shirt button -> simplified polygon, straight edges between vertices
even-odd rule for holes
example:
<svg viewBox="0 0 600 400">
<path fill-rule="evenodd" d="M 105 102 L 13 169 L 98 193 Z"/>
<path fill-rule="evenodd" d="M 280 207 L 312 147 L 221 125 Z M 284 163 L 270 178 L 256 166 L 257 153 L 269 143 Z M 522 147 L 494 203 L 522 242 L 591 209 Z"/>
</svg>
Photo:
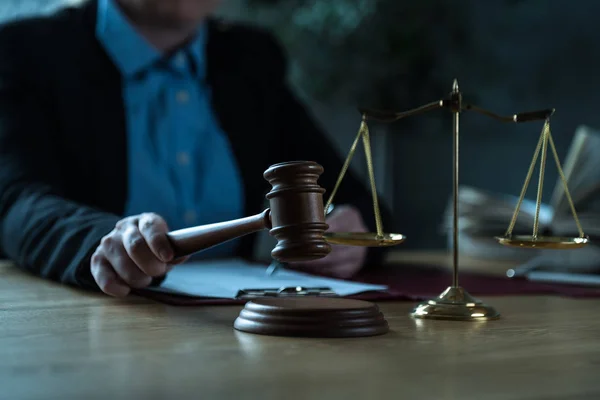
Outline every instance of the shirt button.
<svg viewBox="0 0 600 400">
<path fill-rule="evenodd" d="M 187 103 L 189 100 L 189 94 L 187 91 L 183 90 L 182 90 L 178 92 L 177 91 L 176 98 L 179 103 Z"/>
<path fill-rule="evenodd" d="M 196 220 L 196 213 L 192 210 L 190 210 L 186 212 L 184 216 L 184 219 L 187 224 L 191 224 L 195 222 Z"/>
<path fill-rule="evenodd" d="M 177 155 L 177 162 L 181 165 L 188 165 L 190 162 L 190 157 L 188 153 L 186 152 L 179 152 Z"/>
</svg>

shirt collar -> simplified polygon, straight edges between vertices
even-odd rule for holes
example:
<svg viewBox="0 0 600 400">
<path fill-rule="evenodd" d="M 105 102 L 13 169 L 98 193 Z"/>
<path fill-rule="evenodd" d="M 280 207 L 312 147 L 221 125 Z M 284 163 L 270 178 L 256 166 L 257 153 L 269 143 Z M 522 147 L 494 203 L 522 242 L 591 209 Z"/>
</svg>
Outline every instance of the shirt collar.
<svg viewBox="0 0 600 400">
<path fill-rule="evenodd" d="M 164 61 L 168 67 L 182 73 L 192 73 L 197 76 L 203 77 L 205 72 L 204 47 L 205 49 L 206 28 L 204 24 L 199 27 L 197 36 L 183 48 L 170 55 L 164 54 L 154 47 L 136 30 L 127 17 L 121 10 L 114 0 L 98 0 L 98 14 L 96 26 L 96 35 L 113 61 L 125 77 L 130 77 L 144 70 Z"/>
<path fill-rule="evenodd" d="M 203 78 L 205 74 L 206 65 L 205 62 L 205 54 L 204 52 L 206 41 L 207 32 L 205 24 L 199 27 L 199 28 L 193 40 L 189 42 L 186 46 L 174 52 L 167 60 L 169 67 L 183 74 L 191 74 L 198 77 Z"/>
</svg>

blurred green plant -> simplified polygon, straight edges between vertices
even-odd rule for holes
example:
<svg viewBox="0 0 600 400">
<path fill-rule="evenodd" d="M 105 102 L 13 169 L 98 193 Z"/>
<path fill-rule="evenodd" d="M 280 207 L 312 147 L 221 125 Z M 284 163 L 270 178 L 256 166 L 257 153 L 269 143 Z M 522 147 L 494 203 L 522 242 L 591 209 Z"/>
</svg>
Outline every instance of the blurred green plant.
<svg viewBox="0 0 600 400">
<path fill-rule="evenodd" d="M 441 2 L 437 0 L 404 1 L 398 0 L 245 0 L 247 13 L 244 17 L 272 29 L 292 56 L 291 78 L 294 85 L 312 99 L 350 105 L 364 105 L 372 107 L 405 107 L 431 100 L 432 93 L 444 93 L 449 90 L 449 78 L 437 70 L 442 58 L 449 56 L 460 57 L 461 49 L 467 45 L 467 14 L 463 11 L 465 7 L 457 7 L 455 2 Z"/>
</svg>

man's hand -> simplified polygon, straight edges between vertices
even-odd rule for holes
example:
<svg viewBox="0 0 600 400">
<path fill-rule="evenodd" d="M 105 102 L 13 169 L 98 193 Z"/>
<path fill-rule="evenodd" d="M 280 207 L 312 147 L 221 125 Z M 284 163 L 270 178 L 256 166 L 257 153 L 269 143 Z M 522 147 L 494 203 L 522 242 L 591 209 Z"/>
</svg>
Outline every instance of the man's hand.
<svg viewBox="0 0 600 400">
<path fill-rule="evenodd" d="M 131 289 L 147 287 L 151 282 L 153 277 L 164 276 L 174 265 L 183 261 L 187 258 L 173 260 L 174 252 L 166 236 L 168 226 L 162 217 L 152 213 L 145 213 L 120 220 L 111 232 L 105 236 L 91 258 L 91 272 L 96 282 L 102 291 L 112 296 L 121 297 L 128 295 Z"/>
<path fill-rule="evenodd" d="M 321 259 L 308 262 L 291 263 L 290 267 L 294 269 L 326 275 L 339 278 L 350 278 L 359 271 L 364 264 L 368 248 L 359 246 L 352 246 L 332 245 L 332 252 L 327 256 Z M 328 231 L 335 232 L 367 232 L 368 230 L 360 213 L 355 207 L 345 205 L 335 206 L 335 208 L 328 217 L 326 222 L 329 226 Z"/>
</svg>

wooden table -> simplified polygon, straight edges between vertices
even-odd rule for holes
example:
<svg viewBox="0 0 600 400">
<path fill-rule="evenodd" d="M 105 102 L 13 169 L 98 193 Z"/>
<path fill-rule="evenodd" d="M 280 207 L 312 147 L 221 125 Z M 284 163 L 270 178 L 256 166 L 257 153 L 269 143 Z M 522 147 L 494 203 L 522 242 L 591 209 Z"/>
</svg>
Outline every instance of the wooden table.
<svg viewBox="0 0 600 400">
<path fill-rule="evenodd" d="M 178 308 L 135 298 L 120 300 L 82 292 L 25 275 L 11 266 L 1 265 L 0 270 L 0 398 L 11 399 L 189 399 L 444 399 L 513 400 L 600 399 L 600 300 L 577 300 L 554 297 L 508 297 L 483 299 L 502 311 L 503 319 L 485 323 L 412 320 L 407 315 L 413 305 L 409 302 L 381 303 L 393 331 L 384 336 L 354 339 L 303 339 L 257 336 L 233 331 L 232 324 L 240 309 L 236 306 Z M 420 257 L 408 254 L 407 259 Z"/>
</svg>

